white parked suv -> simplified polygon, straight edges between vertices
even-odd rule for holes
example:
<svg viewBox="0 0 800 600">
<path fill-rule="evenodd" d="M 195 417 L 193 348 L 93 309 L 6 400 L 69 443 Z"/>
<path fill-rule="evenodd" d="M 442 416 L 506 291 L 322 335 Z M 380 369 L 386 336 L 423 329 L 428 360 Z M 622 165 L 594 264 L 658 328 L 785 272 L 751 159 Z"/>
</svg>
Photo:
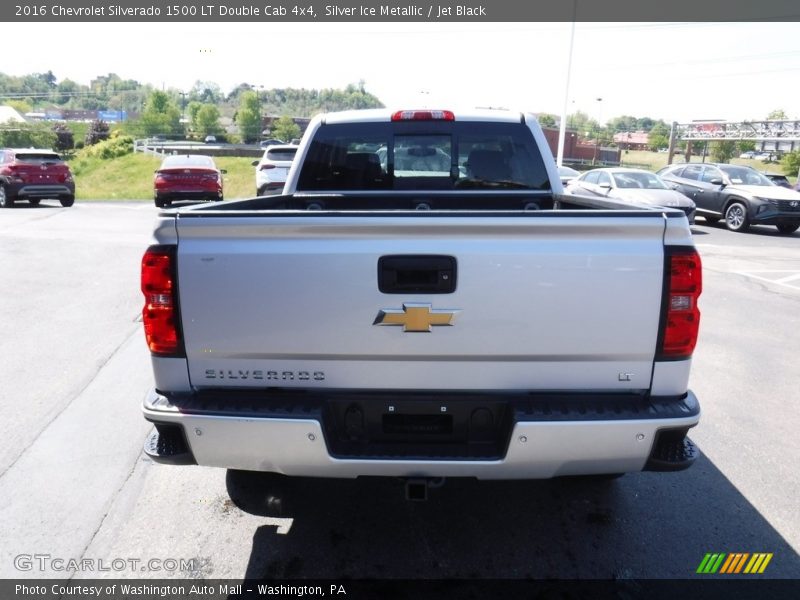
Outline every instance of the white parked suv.
<svg viewBox="0 0 800 600">
<path fill-rule="evenodd" d="M 294 145 L 271 145 L 266 148 L 261 159 L 252 163 L 255 167 L 256 191 L 258 196 L 280 193 L 284 186 L 288 172 L 298 147 Z"/>
</svg>

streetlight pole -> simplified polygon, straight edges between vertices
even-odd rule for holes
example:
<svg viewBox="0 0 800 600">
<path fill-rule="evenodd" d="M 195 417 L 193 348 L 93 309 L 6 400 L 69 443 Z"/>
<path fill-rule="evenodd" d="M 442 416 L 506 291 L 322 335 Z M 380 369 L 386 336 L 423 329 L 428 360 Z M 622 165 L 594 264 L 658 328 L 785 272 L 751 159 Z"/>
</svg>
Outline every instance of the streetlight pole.
<svg viewBox="0 0 800 600">
<path fill-rule="evenodd" d="M 559 167 L 563 165 L 563 157 L 564 151 L 568 103 L 570 82 L 575 29 L 577 0 L 573 0 L 573 17 L 571 27 L 569 50 L 566 73 L 566 81 L 564 93 L 564 100 L 559 127 L 559 133 L 556 160 Z"/>
<path fill-rule="evenodd" d="M 259 85 L 256 91 L 259 102 L 259 122 L 258 141 L 260 142 L 263 136 L 264 120 L 263 102 L 261 93 L 264 89 L 264 85 Z"/>
<path fill-rule="evenodd" d="M 602 126 L 601 120 L 602 120 L 602 99 L 603 98 L 599 97 L 595 99 L 598 103 L 598 127 L 596 135 L 594 156 L 592 164 L 594 165 L 597 161 L 598 155 L 599 143 L 600 133 Z"/>
<path fill-rule="evenodd" d="M 181 111 L 182 115 L 181 118 L 182 124 L 184 128 L 184 138 L 188 130 L 186 119 L 186 98 L 188 93 L 182 91 L 178 92 L 181 97 Z"/>
</svg>

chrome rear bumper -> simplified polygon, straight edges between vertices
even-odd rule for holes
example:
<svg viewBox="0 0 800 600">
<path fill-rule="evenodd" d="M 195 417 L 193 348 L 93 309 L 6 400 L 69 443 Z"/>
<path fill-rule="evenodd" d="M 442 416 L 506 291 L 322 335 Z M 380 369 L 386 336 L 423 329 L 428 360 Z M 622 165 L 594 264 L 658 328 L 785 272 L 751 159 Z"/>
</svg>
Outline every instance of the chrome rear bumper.
<svg viewBox="0 0 800 600">
<path fill-rule="evenodd" d="M 312 411 L 296 410 L 262 417 L 249 410 L 235 414 L 193 404 L 187 409 L 186 404 L 152 391 L 144 401 L 144 417 L 172 433 L 180 430 L 185 439 L 185 452 L 177 451 L 177 461 L 154 450 L 147 453 L 157 461 L 257 471 L 269 471 L 295 476 L 350 478 L 361 476 L 428 477 L 476 477 L 480 479 L 521 479 L 641 471 L 649 464 L 658 432 L 684 432 L 698 423 L 700 411 L 696 397 L 690 392 L 667 409 L 657 400 L 650 400 L 638 414 L 601 410 L 601 414 L 583 412 L 583 420 L 578 413 L 538 414 L 536 410 L 514 418 L 504 456 L 496 460 L 373 456 L 341 458 L 330 452 L 323 420 Z"/>
</svg>

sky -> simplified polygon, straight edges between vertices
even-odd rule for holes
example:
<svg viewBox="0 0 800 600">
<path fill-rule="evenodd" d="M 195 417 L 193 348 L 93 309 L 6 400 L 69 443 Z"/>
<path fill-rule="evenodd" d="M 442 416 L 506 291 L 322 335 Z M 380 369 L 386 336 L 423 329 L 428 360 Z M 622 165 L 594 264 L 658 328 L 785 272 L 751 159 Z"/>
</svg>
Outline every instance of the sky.
<svg viewBox="0 0 800 600">
<path fill-rule="evenodd" d="M 800 118 L 800 23 L 580 23 L 575 24 L 571 69 L 569 65 L 571 23 L 74 23 L 18 23 L 3 30 L 5 48 L 23 47 L 27 50 L 0 64 L 0 72 L 15 75 L 52 71 L 59 81 L 68 78 L 86 85 L 95 77 L 110 73 L 160 87 L 189 90 L 197 80 L 217 82 L 226 93 L 242 82 L 267 88 L 339 88 L 364 80 L 365 88 L 391 108 L 493 106 L 560 115 L 566 104 L 568 114 L 580 110 L 602 123 L 621 114 L 674 121 L 764 119 L 772 110 L 783 109 L 790 118 Z M 64 27 L 70 27 L 69 43 L 31 44 L 29 40 L 64 40 Z"/>
</svg>

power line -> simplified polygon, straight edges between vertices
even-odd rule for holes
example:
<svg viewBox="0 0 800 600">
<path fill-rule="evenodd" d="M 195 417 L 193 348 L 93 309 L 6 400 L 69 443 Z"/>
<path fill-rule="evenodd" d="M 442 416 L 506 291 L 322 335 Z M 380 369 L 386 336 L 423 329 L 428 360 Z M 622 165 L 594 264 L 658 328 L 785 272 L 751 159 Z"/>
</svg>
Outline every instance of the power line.
<svg viewBox="0 0 800 600">
<path fill-rule="evenodd" d="M 16 92 L 0 93 L 0 98 L 48 98 L 61 96 L 74 97 L 85 97 L 111 95 L 126 92 L 139 92 L 148 93 L 144 90 L 139 90 L 132 88 L 130 89 L 103 91 L 74 91 L 68 92 L 55 90 L 48 92 Z"/>
</svg>

